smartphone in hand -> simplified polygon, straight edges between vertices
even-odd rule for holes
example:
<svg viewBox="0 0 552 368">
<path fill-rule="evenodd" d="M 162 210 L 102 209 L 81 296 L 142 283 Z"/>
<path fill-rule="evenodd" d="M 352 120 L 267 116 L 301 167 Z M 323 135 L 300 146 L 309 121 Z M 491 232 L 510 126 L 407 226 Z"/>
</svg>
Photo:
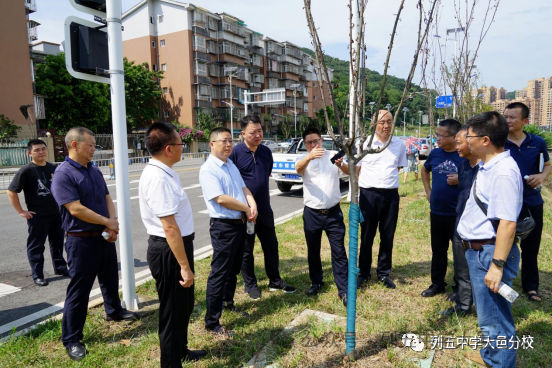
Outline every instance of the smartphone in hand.
<svg viewBox="0 0 552 368">
<path fill-rule="evenodd" d="M 336 160 L 341 158 L 345 155 L 345 151 L 341 150 L 337 153 L 337 154 L 333 156 L 330 160 L 332 164 L 336 164 L 335 163 Z"/>
</svg>

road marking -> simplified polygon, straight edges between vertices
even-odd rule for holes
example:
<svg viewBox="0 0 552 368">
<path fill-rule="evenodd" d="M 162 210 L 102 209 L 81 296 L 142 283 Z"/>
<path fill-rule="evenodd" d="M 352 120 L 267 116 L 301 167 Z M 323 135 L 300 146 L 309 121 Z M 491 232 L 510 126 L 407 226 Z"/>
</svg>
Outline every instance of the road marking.
<svg viewBox="0 0 552 368">
<path fill-rule="evenodd" d="M 134 181 L 130 181 L 129 184 L 137 183 L 140 181 L 138 180 L 132 180 Z M 107 187 L 115 186 L 117 184 L 115 183 L 111 184 L 108 184 Z"/>
<path fill-rule="evenodd" d="M 184 190 L 197 188 L 200 187 L 200 184 L 195 184 L 188 187 L 185 187 L 183 188 Z"/>
<path fill-rule="evenodd" d="M 0 284 L 0 297 L 3 297 L 13 293 L 17 292 L 21 290 L 20 288 L 5 284 L 1 283 Z"/>
<path fill-rule="evenodd" d="M 204 214 L 208 214 L 208 210 L 201 210 L 203 211 L 198 211 L 198 213 Z"/>
</svg>

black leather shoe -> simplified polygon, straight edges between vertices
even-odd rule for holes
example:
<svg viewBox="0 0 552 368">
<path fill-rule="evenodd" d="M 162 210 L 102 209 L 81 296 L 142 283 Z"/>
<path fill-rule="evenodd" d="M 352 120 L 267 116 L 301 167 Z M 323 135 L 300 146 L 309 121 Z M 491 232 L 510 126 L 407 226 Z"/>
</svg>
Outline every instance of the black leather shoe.
<svg viewBox="0 0 552 368">
<path fill-rule="evenodd" d="M 184 361 L 197 361 L 206 356 L 207 352 L 204 350 L 191 350 L 187 349 L 182 359 Z"/>
<path fill-rule="evenodd" d="M 454 302 L 456 301 L 456 298 L 457 294 L 454 290 L 452 293 L 451 292 L 447 298 L 447 301 Z"/>
<path fill-rule="evenodd" d="M 309 290 L 307 291 L 307 295 L 312 296 L 318 294 L 322 287 L 324 283 L 320 283 L 322 284 L 313 284 Z"/>
<path fill-rule="evenodd" d="M 233 304 L 227 304 L 223 307 L 225 311 L 228 311 L 240 314 L 245 317 L 250 315 L 246 312 L 238 308 L 232 303 Z"/>
<path fill-rule="evenodd" d="M 339 295 L 339 298 L 342 302 L 345 307 L 347 307 L 347 300 L 348 302 L 347 294 L 343 294 L 345 295 Z"/>
<path fill-rule="evenodd" d="M 69 271 L 67 269 L 64 269 L 60 270 L 55 270 L 54 273 L 55 275 L 60 276 L 69 277 L 70 275 L 69 276 Z"/>
<path fill-rule="evenodd" d="M 210 333 L 219 337 L 228 338 L 232 338 L 234 335 L 234 333 L 235 332 L 226 330 L 226 328 L 220 325 L 217 325 L 217 326 L 211 329 L 207 328 L 205 329 Z"/>
<path fill-rule="evenodd" d="M 445 288 L 446 287 L 433 284 L 427 289 L 425 290 L 421 293 L 422 298 L 423 297 L 433 297 L 438 294 L 444 293 L 445 292 Z"/>
<path fill-rule="evenodd" d="M 380 282 L 386 287 L 390 289 L 395 289 L 396 287 L 395 283 L 388 277 L 386 275 L 385 277 L 381 277 L 379 278 L 379 282 Z"/>
<path fill-rule="evenodd" d="M 463 316 L 468 315 L 473 313 L 472 309 L 465 310 L 460 308 L 456 305 L 451 307 L 444 310 L 439 311 L 438 314 L 442 316 L 451 316 L 455 314 L 459 316 Z"/>
<path fill-rule="evenodd" d="M 85 346 L 80 343 L 75 344 L 77 345 L 73 345 L 69 347 L 66 347 L 66 351 L 70 358 L 75 361 L 79 361 L 85 358 L 87 352 Z"/>
<path fill-rule="evenodd" d="M 45 286 L 49 285 L 49 281 L 43 278 L 36 278 L 35 280 L 34 278 L 34 283 L 38 286 Z"/>
<path fill-rule="evenodd" d="M 357 289 L 359 289 L 363 288 L 367 286 L 368 282 L 370 279 L 370 277 L 367 278 L 359 275 L 357 279 Z"/>
<path fill-rule="evenodd" d="M 117 322 L 124 321 L 132 321 L 139 320 L 140 318 L 138 314 L 127 310 L 123 308 L 120 312 L 110 315 L 106 316 L 106 321 L 113 321 Z"/>
</svg>

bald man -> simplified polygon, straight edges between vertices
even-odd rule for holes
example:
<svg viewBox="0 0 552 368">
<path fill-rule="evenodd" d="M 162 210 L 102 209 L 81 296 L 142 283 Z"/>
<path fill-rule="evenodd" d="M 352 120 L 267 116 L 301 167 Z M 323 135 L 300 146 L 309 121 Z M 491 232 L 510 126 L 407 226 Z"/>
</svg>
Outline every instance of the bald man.
<svg viewBox="0 0 552 368">
<path fill-rule="evenodd" d="M 360 271 L 357 282 L 359 288 L 363 287 L 371 279 L 372 247 L 378 224 L 381 238 L 376 272 L 377 280 L 389 289 L 395 289 L 396 285 L 389 276 L 392 264 L 392 257 L 393 241 L 398 217 L 399 205 L 399 169 L 407 165 L 405 144 L 401 139 L 393 137 L 388 147 L 380 153 L 374 154 L 367 154 L 357 165 L 357 174 L 359 178 L 360 193 L 359 204 L 364 220 L 361 224 L 361 244 L 359 256 L 359 265 Z M 393 129 L 393 114 L 386 110 L 380 110 L 377 117 L 375 135 L 371 147 L 376 148 L 383 147 L 390 137 Z M 368 140 L 364 144 L 364 150 L 368 145 Z"/>
</svg>

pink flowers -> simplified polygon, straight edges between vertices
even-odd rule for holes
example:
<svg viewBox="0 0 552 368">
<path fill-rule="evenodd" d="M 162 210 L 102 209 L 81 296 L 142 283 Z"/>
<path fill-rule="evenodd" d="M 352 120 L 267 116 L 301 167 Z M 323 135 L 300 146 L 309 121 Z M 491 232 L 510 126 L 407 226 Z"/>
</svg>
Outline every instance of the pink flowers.
<svg viewBox="0 0 552 368">
<path fill-rule="evenodd" d="M 184 142 L 188 142 L 186 143 L 193 141 L 194 139 L 203 140 L 206 138 L 204 132 L 202 131 L 190 128 L 184 128 L 180 130 L 179 135 L 183 143 Z"/>
</svg>

